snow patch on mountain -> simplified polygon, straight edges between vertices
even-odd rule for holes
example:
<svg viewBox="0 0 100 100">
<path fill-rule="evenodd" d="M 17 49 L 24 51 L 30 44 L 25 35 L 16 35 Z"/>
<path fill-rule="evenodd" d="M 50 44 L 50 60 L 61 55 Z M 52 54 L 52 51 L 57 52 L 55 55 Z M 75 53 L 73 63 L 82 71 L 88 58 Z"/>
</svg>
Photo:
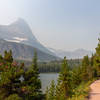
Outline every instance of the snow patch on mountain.
<svg viewBox="0 0 100 100">
<path fill-rule="evenodd" d="M 6 41 L 19 43 L 23 41 L 27 41 L 29 39 L 25 38 L 15 37 L 12 38 L 14 39 L 5 39 Z"/>
<path fill-rule="evenodd" d="M 14 37 L 13 39 L 20 41 L 25 41 L 29 39 L 26 38 Z"/>
<path fill-rule="evenodd" d="M 13 42 L 20 43 L 20 41 L 16 40 L 15 40 L 3 39 L 9 42 Z"/>
</svg>

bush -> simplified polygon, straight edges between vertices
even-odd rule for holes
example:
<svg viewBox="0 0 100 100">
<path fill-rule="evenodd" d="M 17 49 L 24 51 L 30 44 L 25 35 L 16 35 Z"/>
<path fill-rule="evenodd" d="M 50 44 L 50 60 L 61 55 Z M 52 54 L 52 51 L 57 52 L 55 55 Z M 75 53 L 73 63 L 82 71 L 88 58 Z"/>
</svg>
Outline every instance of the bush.
<svg viewBox="0 0 100 100">
<path fill-rule="evenodd" d="M 21 100 L 23 99 L 16 94 L 14 94 L 10 95 L 7 99 L 4 100 Z"/>
<path fill-rule="evenodd" d="M 90 84 L 94 82 L 96 79 L 92 79 L 94 80 L 91 80 L 85 83 L 80 84 L 77 88 L 73 90 L 73 94 L 74 93 L 71 99 L 70 97 L 69 100 L 85 100 L 86 98 L 87 97 L 88 97 L 90 90 L 89 85 L 90 87 Z"/>
</svg>

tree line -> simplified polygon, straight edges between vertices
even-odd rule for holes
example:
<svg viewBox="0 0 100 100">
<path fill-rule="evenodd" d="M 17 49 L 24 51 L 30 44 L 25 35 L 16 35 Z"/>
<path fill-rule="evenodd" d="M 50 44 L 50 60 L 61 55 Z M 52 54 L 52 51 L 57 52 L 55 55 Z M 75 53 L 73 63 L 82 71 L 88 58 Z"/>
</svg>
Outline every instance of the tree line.
<svg viewBox="0 0 100 100">
<path fill-rule="evenodd" d="M 61 69 L 62 63 L 63 60 L 58 60 L 60 61 L 54 60 L 56 61 L 42 62 L 38 62 L 38 66 L 40 74 L 41 73 L 51 73 L 51 72 L 55 73 L 59 73 Z M 70 69 L 74 69 L 72 68 L 79 66 L 81 64 L 82 60 L 83 59 L 68 59 L 68 67 L 69 65 Z M 18 61 L 16 62 L 23 63 L 24 61 L 25 68 L 28 69 L 32 63 L 31 61 L 15 60 Z"/>
</svg>

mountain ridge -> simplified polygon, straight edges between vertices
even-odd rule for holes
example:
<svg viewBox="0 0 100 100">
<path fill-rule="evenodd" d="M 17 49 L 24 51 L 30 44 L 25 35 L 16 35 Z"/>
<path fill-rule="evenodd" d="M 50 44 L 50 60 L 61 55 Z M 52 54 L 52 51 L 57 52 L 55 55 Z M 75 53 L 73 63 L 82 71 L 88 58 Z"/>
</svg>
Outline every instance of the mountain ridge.
<svg viewBox="0 0 100 100">
<path fill-rule="evenodd" d="M 88 50 L 82 49 L 78 49 L 71 51 L 58 50 L 54 49 L 48 47 L 49 50 L 56 54 L 56 56 L 63 58 L 65 56 L 69 59 L 80 59 L 87 55 L 88 55 L 90 58 L 93 52 Z"/>
</svg>

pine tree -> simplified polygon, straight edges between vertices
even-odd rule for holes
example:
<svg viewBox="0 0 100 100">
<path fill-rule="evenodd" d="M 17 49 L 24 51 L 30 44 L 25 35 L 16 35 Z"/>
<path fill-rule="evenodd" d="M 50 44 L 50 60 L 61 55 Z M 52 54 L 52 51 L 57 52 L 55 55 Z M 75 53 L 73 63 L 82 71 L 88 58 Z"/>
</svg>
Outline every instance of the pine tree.
<svg viewBox="0 0 100 100">
<path fill-rule="evenodd" d="M 47 86 L 45 93 L 45 100 L 49 100 L 49 88 Z"/>
<path fill-rule="evenodd" d="M 94 66 L 94 62 L 95 54 L 92 54 L 90 61 L 90 65 L 93 66 Z"/>
<path fill-rule="evenodd" d="M 72 89 L 76 88 L 79 84 L 80 86 L 80 84 L 82 81 L 82 76 L 81 78 L 82 70 L 80 66 L 79 67 L 75 67 L 72 71 L 72 75 L 71 73 L 72 77 L 72 82 L 71 80 Z"/>
<path fill-rule="evenodd" d="M 65 56 L 64 59 L 62 66 L 61 71 L 59 74 L 58 82 L 56 90 L 56 96 L 57 100 L 66 100 L 67 96 L 68 98 L 70 88 L 69 81 L 69 71 L 68 64 Z"/>
<path fill-rule="evenodd" d="M 25 88 L 26 94 L 23 96 L 25 96 L 25 100 L 42 100 L 43 98 L 43 96 L 40 89 L 41 89 L 41 82 L 39 78 L 39 74 L 37 60 L 37 54 L 35 51 L 33 60 L 30 70 L 28 70 L 24 75 L 24 80 L 25 78 L 24 83 L 25 86 L 22 88 Z"/>
<path fill-rule="evenodd" d="M 20 89 L 21 83 L 19 79 L 20 77 L 24 72 L 24 70 L 19 67 L 21 66 L 19 66 L 12 61 L 12 54 L 6 51 L 4 58 L 2 56 L 2 61 L 0 65 L 0 69 L 1 67 L 0 72 L 1 70 L 0 77 L 0 100 L 4 100 L 8 98 L 10 95 L 14 94 L 18 94 L 20 97 L 21 91 L 21 87 Z"/>
<path fill-rule="evenodd" d="M 85 67 L 89 66 L 89 63 L 90 65 L 88 54 L 86 57 L 85 55 L 82 61 L 82 66 Z"/>
<path fill-rule="evenodd" d="M 92 69 L 93 73 L 93 77 L 97 77 L 97 70 L 95 64 L 96 63 L 95 60 L 96 54 L 92 54 L 91 61 L 90 62 Z"/>
<path fill-rule="evenodd" d="M 46 100 L 55 100 L 55 84 L 54 79 L 51 83 L 49 88 L 47 88 L 46 93 Z"/>
<path fill-rule="evenodd" d="M 89 55 L 85 56 L 84 57 L 82 61 L 82 70 L 81 77 L 82 75 L 82 80 L 85 82 L 93 78 L 93 66 L 91 66 L 92 63 L 91 62 L 88 56 Z"/>
<path fill-rule="evenodd" d="M 37 55 L 36 49 L 34 52 L 34 56 L 32 64 L 33 69 L 36 73 L 37 77 L 39 76 L 39 72 L 37 60 L 38 60 Z"/>
<path fill-rule="evenodd" d="M 82 61 L 82 73 L 81 74 L 83 82 L 84 81 L 88 81 L 88 73 L 87 69 L 89 65 L 89 57 L 88 56 L 84 56 L 83 60 Z"/>
<path fill-rule="evenodd" d="M 98 45 L 96 49 L 96 52 L 94 60 L 94 65 L 96 69 L 98 77 L 99 75 L 100 77 L 100 39 L 98 39 L 99 41 Z"/>
</svg>

